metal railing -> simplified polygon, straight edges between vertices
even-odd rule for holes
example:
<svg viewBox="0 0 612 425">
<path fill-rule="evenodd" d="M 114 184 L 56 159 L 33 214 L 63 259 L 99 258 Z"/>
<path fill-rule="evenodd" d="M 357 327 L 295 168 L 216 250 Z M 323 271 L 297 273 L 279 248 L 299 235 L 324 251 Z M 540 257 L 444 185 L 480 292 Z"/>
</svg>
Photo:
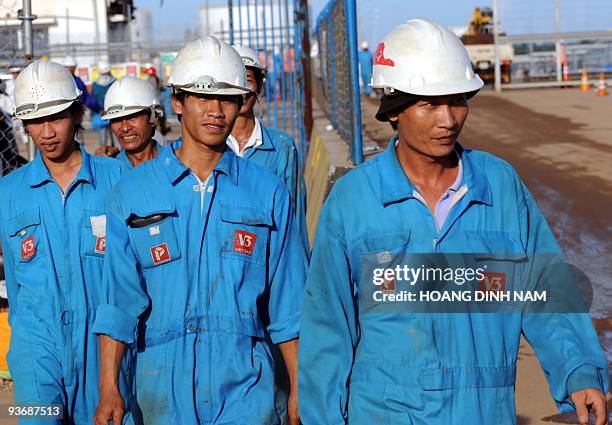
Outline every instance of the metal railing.
<svg viewBox="0 0 612 425">
<path fill-rule="evenodd" d="M 232 44 L 248 46 L 259 52 L 260 60 L 268 67 L 268 74 L 263 91 L 262 106 L 265 113 L 263 118 L 266 125 L 284 130 L 290 134 L 297 143 L 300 165 L 303 166 L 309 140 L 312 116 L 310 103 L 308 13 L 307 0 L 228 0 L 229 29 L 217 35 Z"/>
<path fill-rule="evenodd" d="M 321 107 L 342 138 L 349 144 L 353 163 L 359 165 L 363 160 L 361 111 L 359 81 L 359 71 L 357 47 L 357 37 L 356 4 L 355 0 L 331 0 L 325 7 L 317 19 L 314 37 L 316 44 L 314 51 L 315 94 Z"/>
</svg>

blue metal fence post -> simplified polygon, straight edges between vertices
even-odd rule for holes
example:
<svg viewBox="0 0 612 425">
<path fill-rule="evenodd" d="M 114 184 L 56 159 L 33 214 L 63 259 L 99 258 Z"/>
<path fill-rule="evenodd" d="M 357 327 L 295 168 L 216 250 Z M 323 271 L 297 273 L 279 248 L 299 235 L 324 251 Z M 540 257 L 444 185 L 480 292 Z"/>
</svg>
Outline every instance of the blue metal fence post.
<svg viewBox="0 0 612 425">
<path fill-rule="evenodd" d="M 239 44 L 242 45 L 243 43 L 243 33 L 242 14 L 242 0 L 238 0 L 238 4 L 239 22 L 239 28 L 240 26 L 239 33 Z"/>
<path fill-rule="evenodd" d="M 232 46 L 234 43 L 234 29 L 233 8 L 233 0 L 228 0 L 228 4 L 229 24 L 229 42 Z"/>
<path fill-rule="evenodd" d="M 345 0 L 346 12 L 346 19 L 348 39 L 348 47 L 350 56 L 352 93 L 353 103 L 353 141 L 352 145 L 353 149 L 352 154 L 353 163 L 356 165 L 363 163 L 362 130 L 360 95 L 359 78 L 358 53 L 356 6 L 356 0 Z"/>
</svg>

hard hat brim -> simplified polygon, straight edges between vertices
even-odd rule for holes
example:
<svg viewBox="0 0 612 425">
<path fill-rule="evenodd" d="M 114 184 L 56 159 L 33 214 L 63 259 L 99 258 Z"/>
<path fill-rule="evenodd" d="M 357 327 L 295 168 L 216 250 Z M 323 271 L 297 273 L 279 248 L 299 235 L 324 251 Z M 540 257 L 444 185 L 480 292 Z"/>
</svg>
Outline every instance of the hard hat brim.
<svg viewBox="0 0 612 425">
<path fill-rule="evenodd" d="M 13 116 L 14 119 L 25 120 L 40 118 L 53 115 L 57 113 L 61 112 L 69 108 L 77 99 L 58 105 L 50 106 L 45 108 L 39 109 L 35 111 L 28 113 L 23 114 L 19 116 L 15 114 Z"/>
<path fill-rule="evenodd" d="M 117 110 L 116 112 L 112 112 L 104 111 L 100 117 L 105 120 L 111 120 L 124 117 L 138 113 L 150 108 L 144 106 L 139 108 L 133 108 L 121 110 Z"/>
<path fill-rule="evenodd" d="M 376 84 L 369 84 L 370 88 L 379 89 L 391 88 L 406 93 L 422 96 L 440 96 L 473 92 L 479 90 L 484 86 L 484 83 L 477 74 L 474 79 L 436 83 L 429 83 L 423 86 L 409 86 Z"/>
<path fill-rule="evenodd" d="M 197 94 L 202 94 L 234 96 L 238 95 L 242 95 L 250 93 L 250 90 L 237 87 L 233 88 L 225 88 L 219 89 L 212 91 L 204 91 L 191 87 L 176 87 L 176 90 L 186 92 Z"/>
</svg>

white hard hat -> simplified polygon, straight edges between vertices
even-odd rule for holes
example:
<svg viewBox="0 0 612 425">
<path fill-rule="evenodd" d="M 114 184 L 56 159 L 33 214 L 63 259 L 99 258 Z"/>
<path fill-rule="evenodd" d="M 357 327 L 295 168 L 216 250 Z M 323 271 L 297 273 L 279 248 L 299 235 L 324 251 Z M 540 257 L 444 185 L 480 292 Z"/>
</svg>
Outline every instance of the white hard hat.
<svg viewBox="0 0 612 425">
<path fill-rule="evenodd" d="M 131 76 L 126 76 L 112 83 L 105 96 L 104 103 L 104 109 L 101 118 L 110 120 L 130 115 L 143 110 L 150 109 L 153 114 L 159 116 L 163 114 L 160 102 L 156 91 L 152 85 L 147 81 Z"/>
<path fill-rule="evenodd" d="M 104 61 L 100 61 L 98 65 L 98 70 L 100 74 L 109 73 L 111 71 L 109 63 Z"/>
<path fill-rule="evenodd" d="M 262 64 L 256 51 L 250 47 L 244 46 L 235 45 L 231 47 L 233 47 L 238 53 L 241 56 L 243 64 L 247 67 L 255 68 L 261 71 L 265 74 L 267 73 L 267 68 Z"/>
<path fill-rule="evenodd" d="M 15 109 L 15 118 L 26 120 L 52 115 L 68 108 L 81 95 L 81 91 L 77 88 L 74 78 L 62 65 L 52 61 L 36 60 L 25 68 L 15 79 L 14 93 Z"/>
<path fill-rule="evenodd" d="M 362 50 L 366 50 L 369 49 L 369 43 L 367 41 L 363 41 L 361 44 L 361 48 Z"/>
<path fill-rule="evenodd" d="M 374 88 L 384 89 L 387 95 L 395 90 L 421 96 L 435 96 L 473 92 L 479 90 L 484 84 L 480 77 L 474 73 L 469 55 L 459 38 L 448 29 L 428 20 L 415 19 L 399 26 L 386 36 L 379 45 L 374 55 L 372 80 L 370 86 Z"/>
<path fill-rule="evenodd" d="M 249 93 L 246 75 L 246 69 L 239 54 L 228 44 L 212 36 L 209 36 L 189 43 L 179 51 L 173 64 L 172 72 L 168 83 L 176 90 L 181 90 L 185 92 L 225 95 L 240 95 Z"/>
<path fill-rule="evenodd" d="M 69 55 L 65 57 L 63 61 L 63 65 L 67 67 L 75 66 L 75 68 L 77 64 L 75 59 L 73 56 Z"/>
</svg>

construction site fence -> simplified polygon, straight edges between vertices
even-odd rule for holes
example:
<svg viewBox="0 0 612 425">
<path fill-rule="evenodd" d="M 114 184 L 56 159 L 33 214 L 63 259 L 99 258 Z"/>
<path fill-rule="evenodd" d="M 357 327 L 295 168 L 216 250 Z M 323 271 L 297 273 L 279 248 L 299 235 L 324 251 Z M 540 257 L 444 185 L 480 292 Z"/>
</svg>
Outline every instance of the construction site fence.
<svg viewBox="0 0 612 425">
<path fill-rule="evenodd" d="M 355 0 L 330 0 L 316 19 L 316 25 L 313 37 L 313 49 L 312 53 L 313 67 L 313 94 L 317 99 L 319 104 L 342 139 L 346 141 L 349 145 L 353 163 L 357 165 L 363 161 L 361 110 L 359 82 L 359 72 L 357 42 L 356 4 Z"/>
</svg>

